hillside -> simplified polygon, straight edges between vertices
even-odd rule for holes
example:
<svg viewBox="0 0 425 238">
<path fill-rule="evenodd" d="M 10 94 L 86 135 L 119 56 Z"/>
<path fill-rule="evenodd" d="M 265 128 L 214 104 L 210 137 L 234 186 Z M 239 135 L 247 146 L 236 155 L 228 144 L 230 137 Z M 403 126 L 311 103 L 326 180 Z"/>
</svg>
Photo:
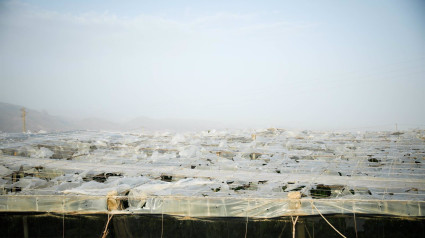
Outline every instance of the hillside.
<svg viewBox="0 0 425 238">
<path fill-rule="evenodd" d="M 140 117 L 121 123 L 116 123 L 100 118 L 88 118 L 80 120 L 75 120 L 51 115 L 46 112 L 42 112 L 26 108 L 26 129 L 34 132 L 42 130 L 47 131 L 63 131 L 80 129 L 83 130 L 104 130 L 119 131 L 148 130 L 168 130 L 179 131 L 216 129 L 222 129 L 228 127 L 226 124 L 209 121 L 182 119 L 154 119 L 147 117 Z M 21 109 L 23 106 L 4 103 L 0 102 L 0 131 L 5 132 L 22 132 L 22 127 Z"/>
<path fill-rule="evenodd" d="M 60 117 L 50 115 L 46 112 L 41 112 L 34 110 L 26 108 L 26 129 L 32 131 L 38 131 L 42 130 L 49 131 L 59 131 L 68 130 L 76 128 L 76 125 L 70 121 Z M 0 131 L 7 132 L 22 132 L 22 125 L 21 110 L 22 106 L 5 103 L 0 103 Z"/>
</svg>

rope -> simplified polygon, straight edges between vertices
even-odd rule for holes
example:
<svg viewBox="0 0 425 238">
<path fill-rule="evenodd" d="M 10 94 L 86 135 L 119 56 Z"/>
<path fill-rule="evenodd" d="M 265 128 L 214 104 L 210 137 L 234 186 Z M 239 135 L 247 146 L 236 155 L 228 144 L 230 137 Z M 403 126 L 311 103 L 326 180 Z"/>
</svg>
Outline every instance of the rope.
<svg viewBox="0 0 425 238">
<path fill-rule="evenodd" d="M 297 216 L 295 220 L 294 220 L 292 216 L 291 215 L 292 224 L 293 222 L 292 234 L 293 236 L 291 237 L 295 238 L 296 226 L 296 224 L 298 220 L 299 216 Z"/>
<path fill-rule="evenodd" d="M 345 236 L 334 227 L 321 213 L 313 203 L 312 201 L 311 203 L 312 207 L 316 209 L 316 210 L 319 214 L 332 228 L 342 237 L 346 238 L 346 236 Z"/>
<path fill-rule="evenodd" d="M 65 238 L 64 232 L 65 234 L 64 223 L 65 225 L 64 220 L 65 213 L 64 204 L 64 199 L 63 197 L 62 204 L 62 209 L 63 221 L 63 225 L 62 223 L 63 227 L 63 238 Z"/>
<path fill-rule="evenodd" d="M 106 224 L 105 229 L 103 233 L 102 238 L 106 238 L 109 232 L 108 229 L 109 223 L 113 216 L 113 214 L 108 214 L 108 219 Z"/>
<path fill-rule="evenodd" d="M 355 212 L 353 212 L 354 216 L 354 222 L 355 228 L 356 238 L 358 238 L 357 230 L 356 217 Z"/>
<path fill-rule="evenodd" d="M 250 204 L 248 199 L 246 214 L 246 221 L 245 234 L 245 238 L 247 238 L 248 223 L 248 212 L 250 209 Z"/>
<path fill-rule="evenodd" d="M 62 213 L 63 217 L 63 238 L 65 238 L 64 231 L 65 230 L 64 227 L 64 214 L 66 213 Z"/>
<path fill-rule="evenodd" d="M 305 228 L 305 230 L 306 230 L 309 237 L 310 238 L 312 238 L 307 227 L 307 224 L 304 224 Z"/>
<path fill-rule="evenodd" d="M 163 238 L 163 219 L 164 221 L 163 217 L 164 213 L 163 215 L 163 208 L 164 204 L 162 204 L 161 213 L 161 238 Z"/>
<path fill-rule="evenodd" d="M 279 236 L 279 238 L 281 238 L 284 230 L 286 227 L 287 224 L 286 221 L 283 227 Z"/>
<path fill-rule="evenodd" d="M 247 238 L 248 222 L 248 214 L 246 217 L 246 225 L 245 229 L 246 227 L 245 232 L 245 238 Z"/>
</svg>

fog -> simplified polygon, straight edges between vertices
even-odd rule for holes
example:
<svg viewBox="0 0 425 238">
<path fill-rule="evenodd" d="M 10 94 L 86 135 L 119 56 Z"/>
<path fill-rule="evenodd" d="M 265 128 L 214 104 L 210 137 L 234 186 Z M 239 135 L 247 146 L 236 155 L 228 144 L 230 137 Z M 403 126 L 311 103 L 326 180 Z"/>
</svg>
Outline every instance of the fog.
<svg viewBox="0 0 425 238">
<path fill-rule="evenodd" d="M 261 2 L 237 1 L 229 3 L 225 1 L 202 2 L 198 1 L 123 2 L 109 1 L 1 1 L 0 6 L 0 102 L 12 103 L 66 117 L 75 118 L 97 117 L 117 122 L 129 120 L 136 117 L 194 119 L 256 127 L 270 126 L 315 129 L 328 129 L 393 127 L 395 123 L 405 127 L 425 127 L 425 5 L 423 1 L 268 1 Z"/>
</svg>

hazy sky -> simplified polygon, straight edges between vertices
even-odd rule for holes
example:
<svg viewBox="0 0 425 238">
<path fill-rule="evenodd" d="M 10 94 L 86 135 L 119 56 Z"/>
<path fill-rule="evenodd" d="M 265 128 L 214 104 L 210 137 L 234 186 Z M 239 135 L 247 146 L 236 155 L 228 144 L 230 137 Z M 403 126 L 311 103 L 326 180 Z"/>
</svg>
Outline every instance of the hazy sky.
<svg viewBox="0 0 425 238">
<path fill-rule="evenodd" d="M 204 119 L 227 122 L 241 122 L 253 125 L 308 128 L 359 128 L 399 124 L 412 127 L 425 125 L 425 1 L 418 0 L 354 1 L 105 1 L 47 1 L 0 1 L 0 101 L 47 111 L 51 114 L 78 118 L 101 117 L 117 121 L 135 117 Z"/>
</svg>

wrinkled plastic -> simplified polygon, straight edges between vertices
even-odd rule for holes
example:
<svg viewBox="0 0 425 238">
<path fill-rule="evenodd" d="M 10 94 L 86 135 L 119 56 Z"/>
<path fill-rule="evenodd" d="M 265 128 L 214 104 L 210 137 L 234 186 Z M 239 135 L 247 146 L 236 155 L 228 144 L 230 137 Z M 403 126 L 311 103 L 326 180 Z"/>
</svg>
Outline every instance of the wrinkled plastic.
<svg viewBox="0 0 425 238">
<path fill-rule="evenodd" d="M 423 216 L 425 192 L 425 155 L 424 131 L 416 130 L 401 132 L 337 132 L 286 131 L 279 129 L 207 131 L 180 134 L 165 132 L 136 132 L 121 133 L 78 131 L 58 133 L 28 134 L 0 134 L 0 211 L 107 212 L 107 193 L 116 191 L 118 200 L 128 202 L 128 207 L 122 207 L 118 212 L 167 214 L 187 216 L 230 216 L 271 217 L 291 215 L 309 215 L 335 213 L 356 213 L 385 214 L 401 216 Z M 295 201 L 288 198 L 288 193 L 298 191 L 302 198 Z"/>
</svg>

